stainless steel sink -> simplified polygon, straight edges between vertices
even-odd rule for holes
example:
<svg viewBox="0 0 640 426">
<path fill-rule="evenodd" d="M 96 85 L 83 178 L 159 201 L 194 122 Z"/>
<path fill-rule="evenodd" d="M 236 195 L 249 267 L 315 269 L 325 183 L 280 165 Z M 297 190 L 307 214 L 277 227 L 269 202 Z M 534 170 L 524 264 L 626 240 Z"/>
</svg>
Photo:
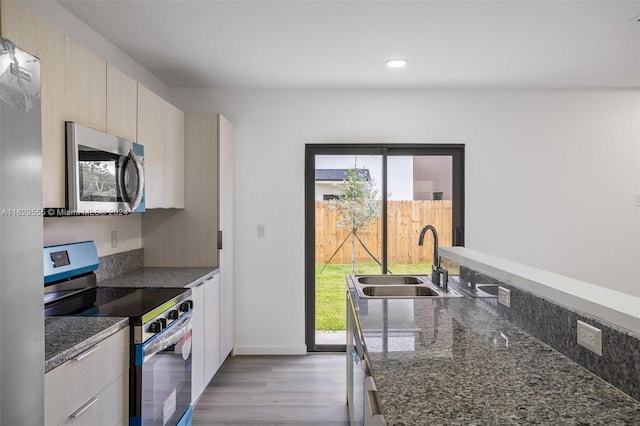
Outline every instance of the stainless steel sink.
<svg viewBox="0 0 640 426">
<path fill-rule="evenodd" d="M 402 298 L 409 297 L 409 298 L 416 297 L 435 297 L 440 296 L 438 292 L 428 287 L 418 286 L 393 286 L 380 285 L 376 286 L 363 286 L 362 291 L 366 296 L 383 298 L 398 297 Z"/>
<path fill-rule="evenodd" d="M 351 275 L 350 279 L 358 293 L 359 297 L 367 299 L 372 298 L 384 299 L 403 298 L 449 298 L 462 297 L 462 295 L 450 289 L 446 292 L 429 281 L 428 277 L 405 275 Z"/>
<path fill-rule="evenodd" d="M 424 284 L 424 281 L 420 278 L 416 276 L 407 276 L 385 275 L 378 275 L 374 276 L 361 276 L 357 277 L 357 283 L 365 285 L 411 285 Z"/>
</svg>

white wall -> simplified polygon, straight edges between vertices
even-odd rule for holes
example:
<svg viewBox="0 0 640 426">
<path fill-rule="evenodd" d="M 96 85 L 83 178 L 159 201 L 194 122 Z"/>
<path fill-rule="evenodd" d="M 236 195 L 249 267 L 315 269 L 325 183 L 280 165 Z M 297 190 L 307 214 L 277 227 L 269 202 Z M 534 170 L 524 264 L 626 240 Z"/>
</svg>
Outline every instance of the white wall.
<svg viewBox="0 0 640 426">
<path fill-rule="evenodd" d="M 142 244 L 141 235 L 141 214 L 132 214 L 125 216 L 106 216 L 84 217 L 54 218 L 44 218 L 44 246 L 91 240 L 95 241 L 99 257 L 103 256 L 141 248 Z M 111 231 L 117 231 L 117 247 L 112 247 Z"/>
<path fill-rule="evenodd" d="M 466 243 L 467 247 L 635 295 L 640 295 L 638 260 L 640 256 L 640 216 L 634 205 L 634 192 L 640 192 L 639 158 L 639 130 L 640 96 L 633 90 L 600 91 L 382 90 L 229 90 L 175 89 L 174 101 L 186 111 L 222 111 L 237 127 L 237 189 L 236 199 L 237 231 L 237 351 L 304 353 L 304 143 L 466 143 Z M 266 239 L 256 239 L 256 224 L 266 224 Z"/>
</svg>

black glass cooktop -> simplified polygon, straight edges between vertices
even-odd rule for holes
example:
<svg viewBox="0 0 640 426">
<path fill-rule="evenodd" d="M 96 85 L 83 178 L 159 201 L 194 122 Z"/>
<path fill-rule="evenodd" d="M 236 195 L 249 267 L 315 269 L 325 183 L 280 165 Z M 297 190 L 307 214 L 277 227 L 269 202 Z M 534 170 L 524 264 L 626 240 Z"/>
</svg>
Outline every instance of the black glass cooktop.
<svg viewBox="0 0 640 426">
<path fill-rule="evenodd" d="M 80 316 L 103 317 L 128 317 L 133 319 L 138 318 L 176 297 L 191 291 L 184 288 L 127 288 L 97 287 L 88 289 L 74 295 L 45 305 L 45 316 Z"/>
</svg>

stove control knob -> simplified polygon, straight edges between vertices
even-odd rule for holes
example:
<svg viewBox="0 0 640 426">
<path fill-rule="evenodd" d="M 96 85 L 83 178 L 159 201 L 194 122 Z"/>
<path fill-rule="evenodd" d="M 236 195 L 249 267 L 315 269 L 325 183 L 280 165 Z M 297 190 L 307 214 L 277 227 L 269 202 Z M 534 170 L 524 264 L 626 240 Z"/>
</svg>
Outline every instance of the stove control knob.
<svg viewBox="0 0 640 426">
<path fill-rule="evenodd" d="M 149 331 L 152 333 L 157 333 L 161 331 L 162 331 L 163 327 L 162 326 L 162 322 L 158 320 L 151 323 L 149 327 Z"/>
<path fill-rule="evenodd" d="M 158 321 L 160 324 L 161 330 L 165 329 L 167 326 L 167 320 L 164 318 L 159 318 Z"/>
<path fill-rule="evenodd" d="M 168 319 L 173 320 L 179 319 L 178 318 L 180 314 L 179 311 L 174 309 L 174 310 L 169 311 L 168 315 Z"/>
<path fill-rule="evenodd" d="M 180 312 L 187 312 L 191 309 L 192 305 L 192 303 L 190 304 L 189 302 L 191 301 L 186 301 L 182 303 L 181 303 L 179 307 Z"/>
</svg>

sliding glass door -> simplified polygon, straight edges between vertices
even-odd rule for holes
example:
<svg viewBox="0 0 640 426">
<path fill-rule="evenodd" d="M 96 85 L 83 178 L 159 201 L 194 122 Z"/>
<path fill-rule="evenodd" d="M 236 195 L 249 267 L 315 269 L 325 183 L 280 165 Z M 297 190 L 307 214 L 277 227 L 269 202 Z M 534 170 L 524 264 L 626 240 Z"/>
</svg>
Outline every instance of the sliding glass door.
<svg viewBox="0 0 640 426">
<path fill-rule="evenodd" d="M 460 145 L 306 145 L 306 210 L 306 338 L 308 351 L 328 351 L 345 350 L 345 274 L 427 274 L 431 269 L 433 240 L 430 235 L 423 246 L 417 246 L 421 229 L 429 223 L 438 230 L 440 246 L 463 245 L 464 232 L 463 215 L 464 147 Z"/>
</svg>

